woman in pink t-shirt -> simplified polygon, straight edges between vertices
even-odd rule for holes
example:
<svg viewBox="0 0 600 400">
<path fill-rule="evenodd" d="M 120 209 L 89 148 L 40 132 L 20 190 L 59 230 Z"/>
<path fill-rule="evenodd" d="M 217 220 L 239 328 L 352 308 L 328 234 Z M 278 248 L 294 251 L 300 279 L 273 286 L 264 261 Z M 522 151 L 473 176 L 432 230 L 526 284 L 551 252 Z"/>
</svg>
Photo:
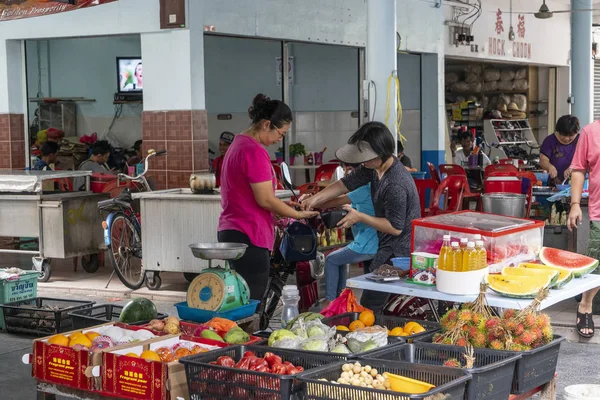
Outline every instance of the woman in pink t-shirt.
<svg viewBox="0 0 600 400">
<path fill-rule="evenodd" d="M 274 248 L 274 215 L 298 219 L 314 216 L 316 212 L 298 211 L 277 198 L 275 194 L 277 179 L 266 148 L 281 141 L 290 127 L 292 112 L 286 104 L 278 100 L 273 100 L 259 93 L 254 99 L 248 111 L 252 123 L 251 127 L 240 135 L 236 135 L 223 160 L 221 179 L 221 202 L 223 210 L 219 220 L 218 235 L 219 242 L 247 243 L 248 248 L 244 256 L 238 260 L 232 262 L 231 266 L 246 280 L 250 289 L 250 298 L 261 300 L 266 290 L 269 274 L 270 251 Z"/>
</svg>

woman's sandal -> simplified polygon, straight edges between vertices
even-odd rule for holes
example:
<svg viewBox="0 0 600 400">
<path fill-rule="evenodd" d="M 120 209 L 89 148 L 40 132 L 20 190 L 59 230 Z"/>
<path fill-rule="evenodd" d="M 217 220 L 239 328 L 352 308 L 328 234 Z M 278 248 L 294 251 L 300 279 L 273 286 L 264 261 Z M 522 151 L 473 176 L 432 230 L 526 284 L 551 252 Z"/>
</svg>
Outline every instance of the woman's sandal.
<svg viewBox="0 0 600 400">
<path fill-rule="evenodd" d="M 594 336 L 594 322 L 592 316 L 594 315 L 591 313 L 581 313 L 577 310 L 577 320 L 576 326 L 578 333 L 581 337 L 589 339 Z M 592 332 L 586 334 L 582 332 L 582 329 L 591 329 Z"/>
</svg>

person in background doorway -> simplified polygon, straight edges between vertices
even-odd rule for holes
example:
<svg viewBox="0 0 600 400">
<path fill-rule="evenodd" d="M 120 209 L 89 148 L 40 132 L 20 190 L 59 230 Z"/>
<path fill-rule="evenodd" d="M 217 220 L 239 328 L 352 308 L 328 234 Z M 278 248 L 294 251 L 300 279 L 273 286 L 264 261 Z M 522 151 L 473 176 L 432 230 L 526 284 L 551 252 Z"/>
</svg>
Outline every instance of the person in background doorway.
<svg viewBox="0 0 600 400">
<path fill-rule="evenodd" d="M 579 138 L 580 124 L 578 118 L 572 115 L 563 115 L 557 121 L 554 134 L 547 136 L 542 143 L 540 150 L 540 167 L 547 171 L 552 180 L 560 185 L 566 179 L 570 178 L 572 169 L 570 168 L 576 149 Z"/>
<path fill-rule="evenodd" d="M 90 171 L 93 173 L 110 173 L 115 174 L 115 172 L 110 169 L 107 163 L 111 153 L 112 148 L 108 141 L 104 140 L 98 141 L 92 146 L 91 155 L 89 159 L 80 164 L 77 170 L 84 171 Z M 82 191 L 86 181 L 82 178 L 75 178 L 74 187 Z"/>
<path fill-rule="evenodd" d="M 408 156 L 404 154 L 405 149 L 401 141 L 399 139 L 397 142 L 397 156 L 400 162 L 408 169 L 412 169 L 412 164 L 411 160 Z"/>
<path fill-rule="evenodd" d="M 134 166 L 137 164 L 141 163 L 144 159 L 142 152 L 142 140 L 139 140 L 134 143 L 133 148 L 133 149 L 135 153 L 133 156 L 128 159 L 127 164 L 130 166 Z"/>
<path fill-rule="evenodd" d="M 53 171 L 53 165 L 56 161 L 57 154 L 59 150 L 59 145 L 54 142 L 47 142 L 42 145 L 41 150 L 41 155 L 38 159 L 33 169 L 39 171 Z"/>
<path fill-rule="evenodd" d="M 220 155 L 213 160 L 212 166 L 212 170 L 215 175 L 216 179 L 216 186 L 219 187 L 221 186 L 221 175 L 223 162 L 225 155 L 227 151 L 231 145 L 235 137 L 234 133 L 228 132 L 223 132 L 220 137 L 219 142 L 219 149 Z"/>
<path fill-rule="evenodd" d="M 583 223 L 583 216 L 580 204 L 582 196 L 586 173 L 589 173 L 589 191 L 588 208 L 590 229 L 587 252 L 589 256 L 596 259 L 600 258 L 600 119 L 583 128 L 579 136 L 571 164 L 566 168 L 571 169 L 571 199 L 570 210 L 567 225 L 571 231 Z M 578 334 L 582 337 L 587 338 L 594 336 L 593 301 L 600 288 L 596 287 L 584 293 L 577 309 L 576 316 L 576 326 Z M 593 273 L 599 274 L 600 272 L 596 267 Z"/>
<path fill-rule="evenodd" d="M 412 221 L 420 217 L 420 201 L 414 180 L 410 174 L 394 155 L 394 139 L 388 128 L 381 122 L 368 122 L 352 135 L 347 144 L 336 152 L 337 159 L 348 164 L 361 164 L 354 172 L 302 202 L 303 208 L 309 210 L 322 207 L 325 203 L 342 195 L 355 190 L 367 184 L 371 184 L 371 194 L 375 213 L 374 217 L 358 211 L 348 205 L 343 208 L 349 213 L 338 225 L 344 229 L 361 222 L 377 230 L 379 242 L 377 251 L 370 265 L 371 272 L 386 263 L 390 264 L 393 257 L 410 257 Z M 378 314 L 382 313 L 388 297 L 387 293 L 364 290 L 360 304 Z"/>
<path fill-rule="evenodd" d="M 451 148 L 453 159 L 453 163 L 456 165 L 463 166 L 467 164 L 469 157 L 473 151 L 473 137 L 471 133 L 467 132 L 462 132 L 459 137 L 462 148 L 462 150 L 456 150 L 453 142 Z M 483 167 L 491 164 L 490 160 L 486 154 L 482 152 L 483 160 Z"/>
</svg>

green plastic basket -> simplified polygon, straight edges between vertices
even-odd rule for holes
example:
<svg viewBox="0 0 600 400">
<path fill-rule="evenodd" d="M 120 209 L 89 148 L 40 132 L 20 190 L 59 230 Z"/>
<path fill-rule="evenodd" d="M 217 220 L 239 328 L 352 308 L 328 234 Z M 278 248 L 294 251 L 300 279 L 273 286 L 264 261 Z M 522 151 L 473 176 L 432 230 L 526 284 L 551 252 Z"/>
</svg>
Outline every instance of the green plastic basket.
<svg viewBox="0 0 600 400">
<path fill-rule="evenodd" d="M 22 271 L 25 273 L 14 279 L 0 279 L 0 304 L 5 304 L 23 300 L 26 300 L 37 297 L 37 281 L 40 273 L 36 271 Z M 0 329 L 5 329 L 4 313 L 2 309 L 0 309 Z M 5 271 L 4 269 L 0 269 L 0 271 Z"/>
</svg>

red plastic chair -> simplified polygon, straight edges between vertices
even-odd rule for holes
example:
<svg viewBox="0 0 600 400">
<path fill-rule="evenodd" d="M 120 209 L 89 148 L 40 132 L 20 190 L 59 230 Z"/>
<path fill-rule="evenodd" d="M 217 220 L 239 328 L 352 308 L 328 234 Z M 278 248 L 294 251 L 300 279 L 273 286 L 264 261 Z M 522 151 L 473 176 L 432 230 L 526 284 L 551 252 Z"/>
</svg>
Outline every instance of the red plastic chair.
<svg viewBox="0 0 600 400">
<path fill-rule="evenodd" d="M 277 164 L 272 164 L 276 177 L 278 181 L 282 181 L 283 180 L 282 176 L 281 167 Z"/>
<path fill-rule="evenodd" d="M 437 215 L 461 211 L 463 206 L 463 197 L 465 188 L 468 188 L 468 182 L 466 176 L 454 175 L 450 175 L 442 181 L 435 192 L 432 202 L 429 215 Z M 443 201 L 442 208 L 440 208 L 440 202 L 443 195 Z"/>
<path fill-rule="evenodd" d="M 328 163 L 320 166 L 316 169 L 315 176 L 315 182 L 324 181 L 329 182 L 332 178 L 335 172 L 335 171 L 339 165 L 338 163 Z"/>
<path fill-rule="evenodd" d="M 448 176 L 459 175 L 463 176 L 467 176 L 465 169 L 461 166 L 453 164 L 442 164 L 439 166 L 440 176 L 444 177 L 444 175 Z"/>
<path fill-rule="evenodd" d="M 429 213 L 434 203 L 433 202 L 435 193 L 439 185 L 434 179 L 415 179 L 414 181 L 416 185 L 419 196 L 420 202 L 421 213 L 421 217 L 426 217 Z M 425 204 L 428 190 L 430 191 L 429 203 L 426 208 Z"/>
<path fill-rule="evenodd" d="M 497 173 L 501 173 L 505 176 L 517 176 L 518 168 L 511 164 L 493 164 L 487 166 L 484 171 L 484 179 L 493 174 Z"/>
<path fill-rule="evenodd" d="M 433 179 L 436 183 L 438 185 L 440 184 L 441 180 L 438 172 L 436 168 L 431 162 L 427 162 L 427 164 L 429 171 L 430 175 L 430 179 Z"/>
</svg>

